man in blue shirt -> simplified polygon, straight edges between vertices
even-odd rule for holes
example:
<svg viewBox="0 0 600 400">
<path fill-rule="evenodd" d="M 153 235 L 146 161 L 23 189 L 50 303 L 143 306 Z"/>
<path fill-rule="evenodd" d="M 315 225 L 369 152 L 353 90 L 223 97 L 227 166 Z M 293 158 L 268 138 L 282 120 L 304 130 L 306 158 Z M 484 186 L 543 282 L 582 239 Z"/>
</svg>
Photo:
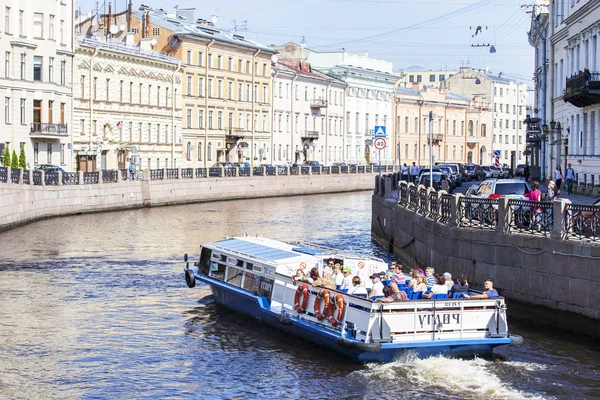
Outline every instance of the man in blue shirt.
<svg viewBox="0 0 600 400">
<path fill-rule="evenodd" d="M 495 298 L 499 296 L 497 291 L 493 288 L 493 282 L 491 279 L 487 279 L 484 283 L 484 288 L 485 288 L 484 292 L 480 295 L 468 296 L 470 295 L 464 295 L 464 297 L 474 299 L 482 299 Z"/>
</svg>

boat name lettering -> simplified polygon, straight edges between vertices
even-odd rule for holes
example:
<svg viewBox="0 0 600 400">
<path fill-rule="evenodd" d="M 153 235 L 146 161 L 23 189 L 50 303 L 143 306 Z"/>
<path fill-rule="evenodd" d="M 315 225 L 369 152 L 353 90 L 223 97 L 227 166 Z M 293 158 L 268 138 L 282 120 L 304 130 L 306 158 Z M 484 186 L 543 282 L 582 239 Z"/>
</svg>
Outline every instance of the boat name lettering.
<svg viewBox="0 0 600 400">
<path fill-rule="evenodd" d="M 448 325 L 449 324 L 460 324 L 460 313 L 446 313 L 442 314 L 438 313 L 439 314 L 423 314 L 418 316 L 419 318 L 420 327 L 423 329 L 424 325 L 430 326 L 434 323 L 439 325 L 440 324 Z"/>
<path fill-rule="evenodd" d="M 261 290 L 272 292 L 272 286 L 273 288 L 272 284 L 264 281 L 260 283 Z"/>
<path fill-rule="evenodd" d="M 456 301 L 451 301 L 453 302 L 445 302 L 444 305 L 446 307 L 460 307 L 461 305 L 461 303 Z"/>
</svg>

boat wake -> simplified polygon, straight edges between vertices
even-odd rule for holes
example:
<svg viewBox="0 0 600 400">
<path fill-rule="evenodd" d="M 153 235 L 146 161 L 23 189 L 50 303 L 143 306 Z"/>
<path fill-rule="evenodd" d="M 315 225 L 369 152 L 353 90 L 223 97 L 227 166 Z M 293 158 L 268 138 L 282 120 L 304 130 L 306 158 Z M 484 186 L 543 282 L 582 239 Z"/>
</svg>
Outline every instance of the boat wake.
<svg viewBox="0 0 600 400">
<path fill-rule="evenodd" d="M 544 366 L 536 364 L 512 362 L 505 362 L 476 358 L 468 360 L 436 356 L 420 359 L 410 353 L 393 362 L 384 364 L 367 364 L 365 370 L 354 372 L 362 375 L 362 378 L 374 384 L 368 387 L 377 387 L 383 397 L 392 390 L 397 395 L 399 388 L 404 395 L 436 395 L 436 398 L 444 398 L 479 399 L 483 398 L 496 399 L 547 399 L 546 395 L 525 392 L 511 387 L 510 383 L 503 382 L 499 375 L 505 376 L 503 373 L 497 374 L 497 364 L 510 364 L 514 375 L 519 369 L 523 372 L 544 370 Z M 502 369 L 508 367 L 504 365 Z"/>
</svg>

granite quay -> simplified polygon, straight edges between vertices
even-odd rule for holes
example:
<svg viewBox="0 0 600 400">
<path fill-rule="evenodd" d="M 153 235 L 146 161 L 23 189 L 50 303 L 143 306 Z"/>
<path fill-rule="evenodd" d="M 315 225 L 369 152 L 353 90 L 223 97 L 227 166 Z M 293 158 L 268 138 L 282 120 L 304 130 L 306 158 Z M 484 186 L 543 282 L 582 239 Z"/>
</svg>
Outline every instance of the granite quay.
<svg viewBox="0 0 600 400">
<path fill-rule="evenodd" d="M 399 181 L 393 176 L 377 177 L 372 205 L 372 236 L 380 243 L 394 253 L 409 267 L 432 266 L 438 272 L 463 273 L 474 287 L 481 288 L 485 279 L 492 278 L 501 295 L 518 304 L 511 305 L 511 310 L 517 310 L 519 316 L 541 324 L 546 324 L 595 336 L 600 336 L 600 281 L 596 272 L 600 255 L 600 207 L 575 205 L 566 200 L 536 203 L 505 198 L 495 199 L 470 198 L 459 194 L 452 195 Z M 398 186 L 398 199 L 393 197 L 394 186 Z"/>
<path fill-rule="evenodd" d="M 7 230 L 23 224 L 46 218 L 91 212 L 97 212 L 163 205 L 226 200 L 347 192 L 374 189 L 373 175 L 378 171 L 378 167 L 366 166 L 319 167 L 304 167 L 211 168 L 165 169 L 143 170 L 143 179 L 129 180 L 128 170 L 106 170 L 97 172 L 49 173 L 39 170 L 12 169 L 8 167 L 0 167 L 0 230 Z M 394 166 L 381 166 L 381 171 L 392 171 Z"/>
</svg>

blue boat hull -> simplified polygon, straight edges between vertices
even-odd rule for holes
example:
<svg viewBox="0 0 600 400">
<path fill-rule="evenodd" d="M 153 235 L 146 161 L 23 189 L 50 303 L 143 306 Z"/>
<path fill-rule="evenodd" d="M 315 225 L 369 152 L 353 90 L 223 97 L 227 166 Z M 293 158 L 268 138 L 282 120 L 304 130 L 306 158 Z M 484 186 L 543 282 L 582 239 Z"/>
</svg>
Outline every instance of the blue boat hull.
<svg viewBox="0 0 600 400">
<path fill-rule="evenodd" d="M 279 314 L 270 311 L 267 299 L 205 276 L 196 274 L 196 279 L 206 283 L 211 287 L 215 301 L 219 304 L 238 312 L 257 319 L 265 324 L 292 335 L 342 354 L 354 360 L 361 362 L 387 362 L 392 361 L 409 352 L 420 357 L 425 357 L 435 355 L 447 355 L 456 357 L 491 356 L 494 347 L 510 344 L 510 338 L 426 342 L 392 343 L 384 343 L 377 347 L 377 351 L 370 351 L 364 348 L 364 343 L 350 339 L 344 341 L 346 345 L 340 344 L 341 335 L 337 332 L 292 316 L 282 321 Z"/>
</svg>

